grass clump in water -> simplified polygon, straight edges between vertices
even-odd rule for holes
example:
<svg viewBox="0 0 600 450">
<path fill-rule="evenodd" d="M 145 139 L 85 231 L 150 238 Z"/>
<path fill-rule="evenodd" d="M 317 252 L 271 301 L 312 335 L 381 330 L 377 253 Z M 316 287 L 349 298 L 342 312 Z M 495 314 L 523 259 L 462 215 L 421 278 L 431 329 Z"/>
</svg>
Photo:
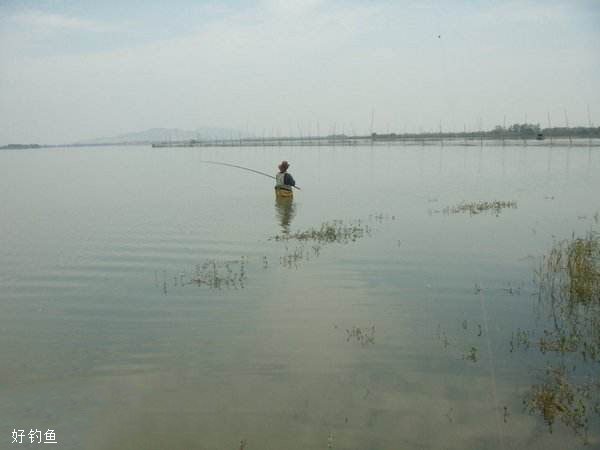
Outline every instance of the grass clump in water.
<svg viewBox="0 0 600 450">
<path fill-rule="evenodd" d="M 463 355 L 463 359 L 467 360 L 474 363 L 478 361 L 478 349 L 475 347 L 471 347 L 468 352 L 467 352 Z"/>
<path fill-rule="evenodd" d="M 285 233 L 277 235 L 271 238 L 277 241 L 296 240 L 304 242 L 308 241 L 312 241 L 320 243 L 345 243 L 354 242 L 358 239 L 370 234 L 371 230 L 369 226 L 359 221 L 347 224 L 340 220 L 333 220 L 335 221 L 323 223 L 319 228 L 311 228 L 303 231 L 299 231 L 291 233 Z"/>
<path fill-rule="evenodd" d="M 247 258 L 243 257 L 239 260 L 220 262 L 213 260 L 209 260 L 202 264 L 196 265 L 195 272 L 190 282 L 200 286 L 206 286 L 212 289 L 242 289 L 247 278 L 246 273 Z"/>
<path fill-rule="evenodd" d="M 583 436 L 587 442 L 588 422 L 588 411 L 591 385 L 586 383 L 582 384 L 575 384 L 569 381 L 565 367 L 549 368 L 547 372 L 547 379 L 545 383 L 533 386 L 523 403 L 530 413 L 539 412 L 551 432 L 556 421 L 560 420 L 564 425 L 570 428 L 577 434 Z M 594 409 L 599 407 L 597 401 Z"/>
<path fill-rule="evenodd" d="M 543 258 L 537 273 L 538 295 L 541 302 L 549 302 L 553 307 L 555 313 L 559 312 L 559 317 L 571 322 L 577 318 L 584 319 L 584 323 L 588 323 L 590 331 L 594 331 L 596 338 L 600 342 L 600 234 L 590 231 L 584 237 L 567 239 L 556 243 L 547 256 Z M 581 320 L 576 320 L 574 324 L 581 330 Z M 590 322 L 589 319 L 597 319 Z"/>
<path fill-rule="evenodd" d="M 600 364 L 600 234 L 590 231 L 583 237 L 576 237 L 558 242 L 542 260 L 539 268 L 536 273 L 539 302 L 549 310 L 549 315 L 553 326 L 545 330 L 539 340 L 539 348 L 543 353 L 552 352 L 561 354 L 579 353 L 585 361 L 590 360 Z"/>
<path fill-rule="evenodd" d="M 586 440 L 592 417 L 600 418 L 600 234 L 591 231 L 582 237 L 575 237 L 557 242 L 542 260 L 536 274 L 536 282 L 538 290 L 539 312 L 547 314 L 546 325 L 537 338 L 531 333 L 527 333 L 527 346 L 523 349 L 536 349 L 546 356 L 548 365 L 543 381 L 530 389 L 524 400 L 524 404 L 530 413 L 539 413 L 552 432 L 553 423 L 560 421 Z"/>
<path fill-rule="evenodd" d="M 363 237 L 370 235 L 372 229 L 360 220 L 349 223 L 339 220 L 335 220 L 330 222 L 325 222 L 318 228 L 311 228 L 304 230 L 293 232 L 284 232 L 268 239 L 282 242 L 285 246 L 285 253 L 280 259 L 281 265 L 287 268 L 297 268 L 301 261 L 310 259 L 312 257 L 318 257 L 322 248 L 327 245 L 333 243 L 346 244 L 354 242 Z M 295 241 L 298 245 L 291 246 L 289 241 Z"/>
<path fill-rule="evenodd" d="M 447 215 L 454 214 L 460 214 L 467 213 L 471 215 L 477 215 L 486 212 L 490 212 L 498 216 L 503 209 L 517 209 L 517 201 L 500 201 L 494 200 L 496 201 L 463 202 L 454 206 L 448 206 L 441 210 L 442 213 Z M 441 211 L 432 211 L 436 213 Z"/>
<path fill-rule="evenodd" d="M 361 344 L 362 346 L 366 346 L 375 343 L 375 327 L 374 325 L 370 327 L 361 328 L 354 326 L 350 329 L 346 329 L 346 341 L 354 340 Z"/>
<path fill-rule="evenodd" d="M 597 235 L 590 233 L 587 237 L 576 239 L 566 244 L 566 248 L 562 251 L 567 255 L 566 267 L 569 283 L 568 282 L 569 295 L 575 302 L 586 304 L 593 303 L 600 304 L 600 240 Z"/>
</svg>

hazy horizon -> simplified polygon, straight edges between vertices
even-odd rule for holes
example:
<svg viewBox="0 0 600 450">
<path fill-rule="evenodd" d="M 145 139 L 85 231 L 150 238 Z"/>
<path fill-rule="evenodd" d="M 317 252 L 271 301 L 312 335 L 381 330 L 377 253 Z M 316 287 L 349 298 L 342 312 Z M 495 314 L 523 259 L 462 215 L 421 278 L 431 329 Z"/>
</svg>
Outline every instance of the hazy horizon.
<svg viewBox="0 0 600 450">
<path fill-rule="evenodd" d="M 529 122 L 555 126 L 576 125 L 598 124 L 600 118 L 600 3 L 594 1 L 464 2 L 311 1 L 234 1 L 224 6 L 216 2 L 107 2 L 8 1 L 0 4 L 0 121 L 0 145 L 15 143 L 64 143 L 160 128 L 197 129 L 201 127 L 231 128 L 256 134 L 341 133 L 395 132 L 454 131 L 488 129 L 496 125 Z"/>
</svg>

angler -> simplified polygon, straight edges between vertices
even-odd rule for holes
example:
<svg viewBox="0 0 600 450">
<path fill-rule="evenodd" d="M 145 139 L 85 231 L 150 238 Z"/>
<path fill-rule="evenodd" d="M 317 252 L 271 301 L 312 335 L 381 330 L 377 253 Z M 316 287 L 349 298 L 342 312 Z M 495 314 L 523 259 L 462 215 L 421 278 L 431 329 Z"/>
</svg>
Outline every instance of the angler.
<svg viewBox="0 0 600 450">
<path fill-rule="evenodd" d="M 293 197 L 293 192 L 292 188 L 295 187 L 295 181 L 293 177 L 287 170 L 290 166 L 288 162 L 284 160 L 278 167 L 279 171 L 275 177 L 276 183 L 275 187 L 276 197 Z"/>
</svg>

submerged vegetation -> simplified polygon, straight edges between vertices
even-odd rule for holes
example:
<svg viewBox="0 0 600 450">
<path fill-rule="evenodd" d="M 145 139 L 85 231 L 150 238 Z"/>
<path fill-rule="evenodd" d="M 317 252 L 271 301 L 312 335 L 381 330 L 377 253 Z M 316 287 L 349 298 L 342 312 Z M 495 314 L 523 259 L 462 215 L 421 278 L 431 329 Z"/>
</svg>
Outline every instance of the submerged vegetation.
<svg viewBox="0 0 600 450">
<path fill-rule="evenodd" d="M 352 340 L 357 342 L 364 346 L 375 343 L 375 326 L 361 328 L 354 326 L 350 329 L 346 329 L 346 341 L 348 342 Z"/>
<path fill-rule="evenodd" d="M 472 346 L 463 356 L 464 359 L 473 362 L 477 362 L 478 360 L 478 348 Z"/>
<path fill-rule="evenodd" d="M 597 395 L 598 385 L 590 382 L 579 382 L 572 380 L 567 369 L 563 366 L 547 368 L 545 382 L 534 385 L 526 396 L 523 402 L 527 410 L 531 413 L 539 413 L 552 433 L 555 421 L 559 420 L 577 434 L 582 436 L 587 443 L 590 414 L 600 413 Z"/>
<path fill-rule="evenodd" d="M 366 236 L 370 236 L 372 229 L 365 221 L 359 219 L 349 222 L 338 220 L 324 222 L 320 226 L 294 232 L 289 232 L 289 220 L 282 225 L 283 232 L 267 240 L 284 244 L 279 259 L 279 266 L 286 268 L 298 268 L 301 262 L 305 262 L 320 255 L 323 247 L 330 244 L 346 244 L 354 242 Z M 211 259 L 196 265 L 191 274 L 184 272 L 180 272 L 172 278 L 174 283 L 167 282 L 172 279 L 164 272 L 161 280 L 155 271 L 155 285 L 164 295 L 168 294 L 170 287 L 193 285 L 217 290 L 236 289 L 243 289 L 248 279 L 248 271 L 255 265 L 266 271 L 271 267 L 269 257 L 264 255 L 254 258 L 243 256 L 235 260 L 223 260 Z M 395 216 L 391 216 L 379 213 L 369 215 L 367 222 L 374 222 L 380 224 L 389 219 L 395 220 Z M 291 218 L 286 215 L 286 220 Z"/>
<path fill-rule="evenodd" d="M 517 209 L 517 201 L 500 201 L 494 200 L 496 201 L 463 202 L 453 206 L 448 206 L 440 210 L 430 210 L 430 213 L 442 213 L 446 215 L 467 213 L 471 215 L 477 215 L 486 212 L 490 212 L 498 216 L 503 209 Z"/>
<path fill-rule="evenodd" d="M 311 228 L 294 232 L 285 231 L 269 239 L 286 244 L 284 253 L 280 259 L 280 263 L 283 267 L 290 268 L 297 268 L 300 262 L 320 255 L 322 248 L 326 245 L 335 243 L 340 244 L 348 244 L 371 234 L 371 227 L 360 219 L 346 224 L 343 220 L 334 220 L 330 222 L 323 222 L 319 228 Z M 383 217 L 383 215 L 371 215 L 370 219 L 378 220 L 377 217 Z M 291 242 L 296 242 L 295 246 L 291 247 Z"/>
<path fill-rule="evenodd" d="M 222 262 L 218 262 L 214 260 L 207 261 L 201 265 L 196 265 L 195 272 L 190 282 L 200 286 L 204 285 L 214 289 L 239 289 L 244 288 L 244 284 L 246 280 L 246 270 L 247 258 L 241 256 L 240 260 L 235 260 Z"/>
<path fill-rule="evenodd" d="M 480 359 L 479 347 L 473 344 L 479 342 L 479 338 L 481 338 L 483 334 L 483 329 L 481 324 L 477 324 L 476 328 L 472 327 L 469 331 L 469 325 L 467 320 L 463 320 L 461 325 L 462 333 L 454 337 L 451 342 L 445 330 L 443 331 L 440 324 L 438 324 L 436 335 L 437 335 L 437 340 L 442 343 L 444 350 L 448 351 L 457 358 L 474 363 L 477 363 Z"/>
<path fill-rule="evenodd" d="M 313 241 L 319 243 L 345 243 L 354 242 L 358 239 L 371 234 L 371 228 L 360 220 L 346 225 L 342 220 L 333 220 L 335 221 L 323 223 L 319 228 L 312 228 L 305 230 L 292 233 L 284 233 L 276 235 L 272 239 L 278 241 L 287 241 L 291 240 L 304 241 Z"/>
</svg>

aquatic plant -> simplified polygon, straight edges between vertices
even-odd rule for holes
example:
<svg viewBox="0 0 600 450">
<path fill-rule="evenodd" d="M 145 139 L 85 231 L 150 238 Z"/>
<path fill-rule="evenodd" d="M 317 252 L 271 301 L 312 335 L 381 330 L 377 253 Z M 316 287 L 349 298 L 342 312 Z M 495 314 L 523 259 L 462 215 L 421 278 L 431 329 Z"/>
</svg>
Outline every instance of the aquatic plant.
<svg viewBox="0 0 600 450">
<path fill-rule="evenodd" d="M 586 439 L 593 415 L 600 416 L 600 236 L 592 230 L 582 237 L 573 237 L 555 243 L 547 255 L 543 257 L 535 273 L 539 306 L 539 312 L 547 314 L 545 329 L 536 336 L 533 332 L 518 331 L 511 340 L 511 352 L 516 346 L 526 350 L 534 347 L 550 359 L 543 381 L 533 386 L 525 396 L 524 404 L 529 412 L 540 414 L 552 432 L 553 423 L 559 421 Z"/>
<path fill-rule="evenodd" d="M 590 230 L 584 237 L 567 239 L 556 243 L 547 255 L 542 260 L 536 274 L 539 302 L 549 306 L 554 327 L 550 330 L 545 330 L 544 335 L 540 340 L 540 348 L 545 351 L 557 351 L 561 353 L 581 351 L 584 358 L 590 358 L 599 362 L 600 350 L 600 235 Z"/>
<path fill-rule="evenodd" d="M 569 293 L 573 300 L 579 303 L 588 304 L 592 302 L 596 303 L 600 303 L 600 241 L 598 237 L 590 233 L 587 237 L 576 239 L 567 244 L 566 252 L 567 254 L 567 264 Z"/>
<path fill-rule="evenodd" d="M 441 325 L 439 324 L 438 324 L 436 332 L 436 336 L 439 341 L 442 342 L 444 349 L 448 348 L 450 344 L 450 342 L 447 335 L 445 331 L 442 331 Z"/>
<path fill-rule="evenodd" d="M 503 291 L 508 294 L 512 296 L 515 295 L 521 295 L 521 287 L 523 287 L 519 285 L 515 286 L 508 282 L 507 287 L 502 288 Z"/>
<path fill-rule="evenodd" d="M 206 286 L 212 289 L 237 289 L 244 288 L 244 284 L 247 278 L 246 271 L 247 258 L 242 256 L 240 260 L 233 260 L 220 262 L 212 259 L 200 264 L 196 265 L 195 272 L 190 282 L 199 286 Z"/>
<path fill-rule="evenodd" d="M 285 243 L 285 252 L 280 258 L 280 265 L 286 268 L 297 268 L 300 262 L 319 256 L 322 248 L 326 245 L 335 243 L 340 244 L 348 244 L 371 234 L 371 228 L 360 220 L 347 223 L 341 220 L 334 220 L 330 222 L 323 222 L 319 228 L 311 228 L 294 232 L 290 232 L 286 230 L 282 233 L 272 237 L 269 240 Z M 291 242 L 296 242 L 294 246 L 290 245 Z"/>
<path fill-rule="evenodd" d="M 299 262 L 305 260 L 309 260 L 311 256 L 309 251 L 305 246 L 301 245 L 295 247 L 291 249 L 288 247 L 285 248 L 285 253 L 280 258 L 280 265 L 286 268 L 298 268 Z M 313 251 L 316 256 L 319 252 L 315 252 L 313 247 Z"/>
<path fill-rule="evenodd" d="M 373 220 L 377 223 L 383 223 L 383 222 L 388 220 L 392 220 L 392 221 L 396 219 L 395 215 L 384 214 L 383 212 L 378 212 L 380 213 L 370 214 L 369 216 L 369 220 Z"/>
<path fill-rule="evenodd" d="M 313 241 L 319 243 L 345 243 L 354 242 L 358 239 L 370 234 L 371 230 L 369 226 L 359 221 L 347 224 L 340 220 L 336 220 L 321 224 L 320 228 L 310 228 L 306 230 L 279 234 L 271 238 L 276 241 L 287 241 L 291 240 L 304 241 Z"/>
<path fill-rule="evenodd" d="M 586 441 L 589 423 L 588 410 L 588 405 L 593 385 L 586 383 L 574 383 L 569 380 L 565 366 L 547 368 L 547 379 L 543 384 L 534 385 L 523 401 L 525 407 L 531 413 L 540 412 L 551 433 L 556 420 L 560 420 L 564 425 L 570 428 L 577 434 L 583 436 Z M 595 410 L 600 404 L 596 400 Z"/>
<path fill-rule="evenodd" d="M 503 209 L 517 209 L 517 201 L 498 201 L 493 201 L 463 202 L 453 206 L 448 206 L 440 210 L 430 210 L 429 213 L 442 213 L 446 215 L 467 213 L 470 215 L 477 215 L 486 212 L 490 212 L 498 216 Z"/>
<path fill-rule="evenodd" d="M 526 350 L 530 348 L 531 344 L 530 332 L 523 330 L 519 328 L 516 333 L 512 334 L 510 342 L 510 353 L 514 352 L 517 348 Z"/>
<path fill-rule="evenodd" d="M 354 340 L 361 344 L 362 346 L 366 346 L 375 343 L 375 327 L 374 325 L 370 327 L 361 328 L 354 326 L 350 329 L 346 329 L 346 335 L 347 333 L 346 341 Z"/>
<path fill-rule="evenodd" d="M 468 352 L 466 352 L 463 356 L 464 359 L 473 362 L 477 362 L 478 360 L 478 349 L 475 347 L 471 347 Z"/>
</svg>

